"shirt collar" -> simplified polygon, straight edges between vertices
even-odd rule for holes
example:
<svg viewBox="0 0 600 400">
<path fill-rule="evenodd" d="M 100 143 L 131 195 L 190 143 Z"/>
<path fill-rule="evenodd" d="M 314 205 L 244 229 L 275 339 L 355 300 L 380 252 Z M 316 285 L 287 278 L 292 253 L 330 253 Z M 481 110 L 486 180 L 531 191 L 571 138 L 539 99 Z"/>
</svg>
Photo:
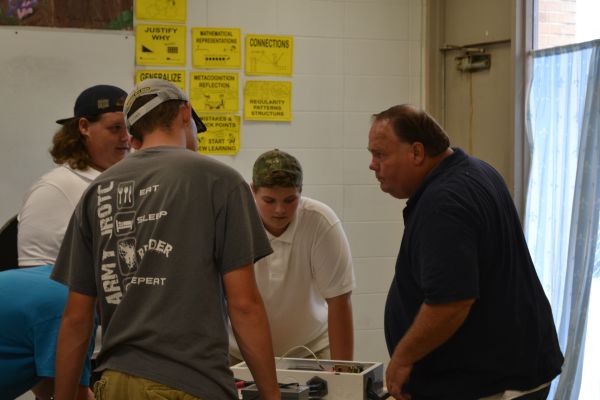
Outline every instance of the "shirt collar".
<svg viewBox="0 0 600 400">
<path fill-rule="evenodd" d="M 77 175 L 83 179 L 90 182 L 100 175 L 101 172 L 90 167 L 86 167 L 86 168 L 82 170 L 76 169 L 71 168 L 68 164 L 63 164 L 63 167 L 67 168 L 68 170 Z"/>
<path fill-rule="evenodd" d="M 425 178 L 407 201 L 406 206 L 403 212 L 405 217 L 416 204 L 429 185 L 441 175 L 458 164 L 465 160 L 468 156 L 463 150 L 457 147 L 453 147 L 453 154 L 443 159 Z"/>
</svg>

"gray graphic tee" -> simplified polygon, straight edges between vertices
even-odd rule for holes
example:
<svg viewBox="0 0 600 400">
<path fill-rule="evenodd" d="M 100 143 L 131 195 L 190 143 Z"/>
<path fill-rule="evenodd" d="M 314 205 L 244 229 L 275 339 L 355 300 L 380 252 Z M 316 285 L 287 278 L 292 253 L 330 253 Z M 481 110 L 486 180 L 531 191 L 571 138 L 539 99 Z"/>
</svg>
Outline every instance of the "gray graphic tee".
<svg viewBox="0 0 600 400">
<path fill-rule="evenodd" d="M 248 186 L 235 170 L 208 157 L 178 147 L 158 147 L 135 152 L 100 175 L 84 194 L 71 219 L 51 278 L 68 285 L 71 290 L 85 295 L 97 297 L 100 303 L 103 340 L 98 370 L 111 369 L 152 380 L 206 399 L 237 398 L 228 364 L 228 337 L 226 331 L 226 312 L 222 286 L 222 274 L 254 262 L 272 252 Z"/>
</svg>

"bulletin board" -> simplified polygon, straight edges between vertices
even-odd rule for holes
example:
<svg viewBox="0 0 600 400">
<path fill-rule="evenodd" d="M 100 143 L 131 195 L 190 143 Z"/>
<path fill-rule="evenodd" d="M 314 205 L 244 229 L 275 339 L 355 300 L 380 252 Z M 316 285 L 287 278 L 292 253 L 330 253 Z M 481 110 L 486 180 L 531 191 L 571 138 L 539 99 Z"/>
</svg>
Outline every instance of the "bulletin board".
<svg viewBox="0 0 600 400">
<path fill-rule="evenodd" d="M 131 30 L 133 25 L 133 0 L 20 0 L 0 0 L 0 25 L 10 25 L 67 28 L 102 29 Z"/>
</svg>

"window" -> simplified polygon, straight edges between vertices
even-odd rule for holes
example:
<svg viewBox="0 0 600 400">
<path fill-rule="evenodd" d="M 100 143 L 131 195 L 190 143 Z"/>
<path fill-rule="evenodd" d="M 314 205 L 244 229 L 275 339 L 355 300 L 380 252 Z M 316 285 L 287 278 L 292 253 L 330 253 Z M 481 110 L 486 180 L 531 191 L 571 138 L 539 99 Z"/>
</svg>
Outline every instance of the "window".
<svg viewBox="0 0 600 400">
<path fill-rule="evenodd" d="M 542 49 L 588 41 L 600 38 L 600 25 L 597 20 L 600 15 L 600 0 L 536 0 L 534 7 L 534 49 Z"/>
<path fill-rule="evenodd" d="M 600 92 L 600 40 L 594 40 L 600 38 L 600 0 L 532 0 L 534 4 L 532 82 L 526 114 L 531 148 L 531 167 L 525 216 L 526 235 L 540 278 L 552 305 L 562 348 L 567 358 L 560 383 L 553 386 L 554 400 L 600 399 L 600 289 L 600 236 L 599 232 L 600 186 L 600 103 L 593 94 Z"/>
</svg>

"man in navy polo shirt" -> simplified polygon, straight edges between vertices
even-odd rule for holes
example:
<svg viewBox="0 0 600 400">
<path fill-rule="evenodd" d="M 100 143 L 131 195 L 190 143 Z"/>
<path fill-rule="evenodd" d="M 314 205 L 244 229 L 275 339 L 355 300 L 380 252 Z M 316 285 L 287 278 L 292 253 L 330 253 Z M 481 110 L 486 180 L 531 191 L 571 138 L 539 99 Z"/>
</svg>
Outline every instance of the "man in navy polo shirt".
<svg viewBox="0 0 600 400">
<path fill-rule="evenodd" d="M 391 359 L 386 372 L 387 390 L 397 399 L 427 400 L 438 399 L 546 399 L 552 379 L 560 373 L 563 357 L 558 342 L 550 306 L 535 271 L 512 198 L 500 174 L 486 163 L 470 156 L 460 149 L 450 147 L 448 136 L 432 117 L 423 111 L 408 105 L 399 105 L 374 115 L 368 146 L 372 159 L 369 168 L 374 171 L 383 191 L 399 199 L 408 199 L 403 213 L 405 229 L 385 310 L 385 336 Z"/>
</svg>

